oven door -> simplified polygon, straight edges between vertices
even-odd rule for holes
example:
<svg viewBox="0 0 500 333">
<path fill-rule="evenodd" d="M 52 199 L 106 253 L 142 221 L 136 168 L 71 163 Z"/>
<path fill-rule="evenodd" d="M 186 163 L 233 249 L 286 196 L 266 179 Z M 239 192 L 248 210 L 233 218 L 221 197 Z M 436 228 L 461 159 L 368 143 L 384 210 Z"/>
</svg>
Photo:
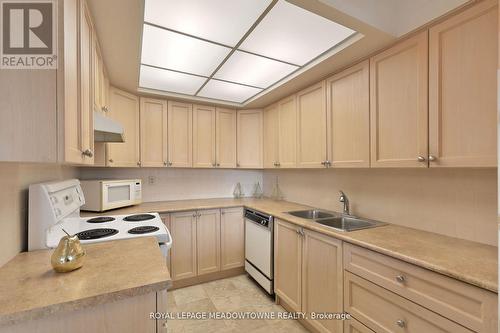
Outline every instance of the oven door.
<svg viewBox="0 0 500 333">
<path fill-rule="evenodd" d="M 131 205 L 138 203 L 137 200 L 136 181 L 130 182 L 102 182 L 102 210 L 108 210 Z"/>
</svg>

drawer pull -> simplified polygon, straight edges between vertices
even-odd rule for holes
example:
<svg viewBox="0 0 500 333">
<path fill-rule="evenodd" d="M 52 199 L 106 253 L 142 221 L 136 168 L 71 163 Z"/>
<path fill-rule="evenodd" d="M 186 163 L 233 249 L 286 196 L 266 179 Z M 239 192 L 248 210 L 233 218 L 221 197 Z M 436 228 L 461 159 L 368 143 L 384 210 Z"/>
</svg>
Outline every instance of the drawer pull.
<svg viewBox="0 0 500 333">
<path fill-rule="evenodd" d="M 406 280 L 406 279 L 403 275 L 400 275 L 396 276 L 396 281 L 400 283 L 404 283 Z"/>
<path fill-rule="evenodd" d="M 406 327 L 406 325 L 405 321 L 400 319 L 401 320 L 397 320 L 396 323 L 396 325 L 402 328 Z"/>
</svg>

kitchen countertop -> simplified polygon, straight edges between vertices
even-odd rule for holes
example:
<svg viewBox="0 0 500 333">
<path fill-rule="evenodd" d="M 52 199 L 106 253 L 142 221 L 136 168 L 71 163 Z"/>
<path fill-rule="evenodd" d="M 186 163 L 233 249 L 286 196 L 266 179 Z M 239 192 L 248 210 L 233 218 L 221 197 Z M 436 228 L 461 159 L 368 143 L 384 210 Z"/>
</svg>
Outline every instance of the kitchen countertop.
<svg viewBox="0 0 500 333">
<path fill-rule="evenodd" d="M 283 212 L 294 210 L 308 209 L 312 207 L 290 202 L 267 199 L 244 198 L 240 199 L 226 198 L 219 199 L 204 199 L 173 201 L 152 202 L 110 211 L 104 213 L 82 212 L 82 216 L 128 214 L 146 212 L 155 212 L 166 213 L 180 211 L 243 206 L 264 212 L 286 221 L 296 224 L 305 228 L 326 234 L 340 239 L 428 269 L 494 292 L 498 293 L 498 251 L 497 247 L 429 232 L 391 224 L 380 227 L 348 232 L 337 231 L 309 220 L 292 216 Z"/>
<path fill-rule="evenodd" d="M 21 253 L 0 268 L 0 326 L 14 324 L 22 321 L 35 319 L 67 310 L 75 310 L 127 297 L 132 297 L 166 289 L 171 286 L 171 278 L 164 258 L 158 246 L 156 239 L 152 237 L 142 237 L 130 239 L 82 245 L 87 253 L 83 267 L 68 273 L 57 273 L 53 271 L 50 262 L 52 250 L 43 250 Z"/>
</svg>

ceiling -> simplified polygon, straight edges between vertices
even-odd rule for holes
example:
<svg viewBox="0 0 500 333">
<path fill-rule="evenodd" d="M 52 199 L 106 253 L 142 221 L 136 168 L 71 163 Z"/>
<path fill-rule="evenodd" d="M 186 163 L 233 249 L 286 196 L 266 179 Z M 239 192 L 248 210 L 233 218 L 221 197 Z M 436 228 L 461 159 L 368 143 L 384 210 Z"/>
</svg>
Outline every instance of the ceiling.
<svg viewBox="0 0 500 333">
<path fill-rule="evenodd" d="M 212 0 L 209 7 L 199 10 L 199 24 L 190 25 L 183 22 L 183 15 L 175 15 L 181 11 L 170 10 L 174 15 L 158 15 L 161 10 L 145 11 L 149 23 L 145 25 L 144 0 L 89 0 L 89 5 L 100 42 L 103 59 L 112 85 L 128 91 L 151 96 L 237 107 L 253 108 L 264 107 L 315 82 L 361 58 L 389 44 L 402 35 L 463 4 L 468 0 L 376 0 L 287 0 L 254 0 L 244 9 L 245 15 L 230 15 L 235 9 L 221 7 L 222 0 Z M 330 38 L 314 52 L 305 52 L 314 47 L 292 49 L 288 52 L 279 52 L 279 47 L 273 48 L 272 30 L 274 22 L 266 22 L 266 15 L 271 15 L 273 6 L 291 6 L 330 23 L 345 27 L 347 33 L 340 41 Z M 182 53 L 179 47 L 169 47 L 168 43 L 150 43 L 157 40 L 173 42 L 175 46 L 194 43 L 205 57 L 199 58 L 192 52 Z M 221 18 L 228 17 L 226 24 L 212 24 L 218 20 L 202 18 L 211 16 L 206 11 Z M 296 27 L 291 26 L 288 30 L 295 30 L 291 37 L 308 30 L 299 22 Z M 177 85 L 174 93 L 171 86 L 162 86 L 167 79 Z M 312 36 L 305 33 L 306 39 L 296 44 L 302 45 Z M 183 75 L 189 75 L 189 80 L 182 80 Z M 314 29 L 311 35 L 321 36 Z M 146 0 L 162 4 L 161 0 Z M 144 36 L 143 46 L 143 29 L 148 31 Z M 275 31 L 287 30 L 274 27 Z M 171 55 L 166 58 L 158 55 Z M 290 42 L 287 47 L 295 45 Z"/>
</svg>

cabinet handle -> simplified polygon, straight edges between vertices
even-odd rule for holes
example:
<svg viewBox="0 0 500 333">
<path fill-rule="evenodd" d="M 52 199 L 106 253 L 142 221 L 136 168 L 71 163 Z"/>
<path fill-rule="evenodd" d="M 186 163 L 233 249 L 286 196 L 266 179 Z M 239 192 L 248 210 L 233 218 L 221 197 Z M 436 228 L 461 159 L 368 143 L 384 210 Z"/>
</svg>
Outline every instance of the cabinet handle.
<svg viewBox="0 0 500 333">
<path fill-rule="evenodd" d="M 138 166 L 141 166 L 141 162 L 139 160 L 137 163 Z"/>
<path fill-rule="evenodd" d="M 105 106 L 104 106 L 101 108 L 103 112 L 108 112 L 108 108 Z"/>
<path fill-rule="evenodd" d="M 170 166 L 172 166 L 173 163 L 169 161 L 168 164 Z"/>
<path fill-rule="evenodd" d="M 111 163 L 113 163 L 115 161 L 112 159 L 107 160 Z"/>
<path fill-rule="evenodd" d="M 401 320 L 397 320 L 396 323 L 396 325 L 402 328 L 406 327 L 406 325 L 405 321 L 400 319 Z"/>
<path fill-rule="evenodd" d="M 238 163 L 236 163 L 236 167 L 240 167 L 240 164 Z"/>
<path fill-rule="evenodd" d="M 218 165 L 216 163 L 212 163 L 212 167 L 216 167 Z"/>
<path fill-rule="evenodd" d="M 195 218 L 197 217 L 197 214 L 195 213 L 194 212 L 192 216 Z"/>
<path fill-rule="evenodd" d="M 331 162 L 328 160 L 324 162 L 327 164 L 324 166 L 329 167 L 331 166 Z"/>
<path fill-rule="evenodd" d="M 396 281 L 400 283 L 404 283 L 406 280 L 405 276 L 401 275 L 397 275 L 399 276 L 396 276 Z"/>
<path fill-rule="evenodd" d="M 164 166 L 167 166 L 168 163 L 165 161 L 163 162 Z"/>
<path fill-rule="evenodd" d="M 279 167 L 280 167 L 280 162 L 276 162 L 276 166 Z"/>
<path fill-rule="evenodd" d="M 92 158 L 93 157 L 93 153 L 92 150 L 88 149 L 86 149 L 86 150 L 82 152 L 82 155 Z"/>
<path fill-rule="evenodd" d="M 219 167 L 220 167 L 220 163 L 216 163 L 216 166 Z"/>
<path fill-rule="evenodd" d="M 164 328 L 168 328 L 168 325 L 166 320 L 164 323 L 163 321 L 162 327 Z"/>
<path fill-rule="evenodd" d="M 429 155 L 428 157 L 429 161 L 433 162 L 437 160 L 437 158 L 433 155 Z"/>
<path fill-rule="evenodd" d="M 426 160 L 426 158 L 422 156 L 418 156 L 417 158 L 418 162 L 425 162 Z"/>
</svg>

